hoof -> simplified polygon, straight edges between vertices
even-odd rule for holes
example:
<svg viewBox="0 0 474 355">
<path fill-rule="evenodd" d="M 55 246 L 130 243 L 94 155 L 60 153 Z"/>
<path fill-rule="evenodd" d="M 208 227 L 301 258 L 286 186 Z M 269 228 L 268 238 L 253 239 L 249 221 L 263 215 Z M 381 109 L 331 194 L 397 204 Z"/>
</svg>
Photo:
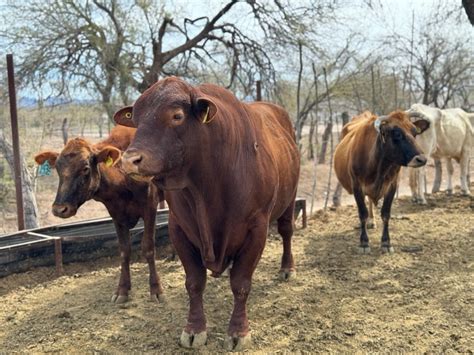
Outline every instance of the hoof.
<svg viewBox="0 0 474 355">
<path fill-rule="evenodd" d="M 370 254 L 370 247 L 368 246 L 359 246 L 358 250 L 359 254 Z"/>
<path fill-rule="evenodd" d="M 393 254 L 394 252 L 394 248 L 391 246 L 381 246 L 381 250 L 383 254 L 384 253 Z"/>
<path fill-rule="evenodd" d="M 371 222 L 367 222 L 366 225 L 366 229 L 374 229 L 376 226 L 374 221 L 369 221 Z"/>
<path fill-rule="evenodd" d="M 182 334 L 181 334 L 179 342 L 180 346 L 184 347 L 185 348 L 197 348 L 205 345 L 207 341 L 207 332 L 205 331 L 195 334 L 191 334 L 183 330 Z"/>
<path fill-rule="evenodd" d="M 462 190 L 461 192 L 461 196 L 469 196 L 471 195 L 470 191 L 466 190 L 468 191 L 465 190 Z"/>
<path fill-rule="evenodd" d="M 251 335 L 249 332 L 248 334 L 242 337 L 236 336 L 228 336 L 225 341 L 224 346 L 227 351 L 242 351 L 251 347 Z"/>
<path fill-rule="evenodd" d="M 151 302 L 162 303 L 166 302 L 166 298 L 163 293 L 159 294 L 151 294 L 150 297 Z"/>
<path fill-rule="evenodd" d="M 427 205 L 427 201 L 424 199 L 420 199 L 419 201 L 418 199 L 418 204 L 423 205 Z"/>
<path fill-rule="evenodd" d="M 284 281 L 288 281 L 296 277 L 296 271 L 293 269 L 281 269 L 279 272 L 279 280 Z"/>
<path fill-rule="evenodd" d="M 114 294 L 111 299 L 111 302 L 117 304 L 121 304 L 125 303 L 129 300 L 128 295 L 120 295 Z"/>
<path fill-rule="evenodd" d="M 453 194 L 453 190 L 446 190 L 446 195 L 448 196 L 452 196 Z"/>
</svg>

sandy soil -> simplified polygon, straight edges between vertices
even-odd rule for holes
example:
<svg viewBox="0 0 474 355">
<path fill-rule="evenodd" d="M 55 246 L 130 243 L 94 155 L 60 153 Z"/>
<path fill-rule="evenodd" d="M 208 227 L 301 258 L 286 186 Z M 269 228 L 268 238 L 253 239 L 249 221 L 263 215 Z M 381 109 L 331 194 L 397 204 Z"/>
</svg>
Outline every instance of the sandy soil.
<svg viewBox="0 0 474 355">
<path fill-rule="evenodd" d="M 356 207 L 346 206 L 336 211 L 317 212 L 305 230 L 297 230 L 294 239 L 294 253 L 298 271 L 297 278 L 287 282 L 278 281 L 277 274 L 281 252 L 280 236 L 270 233 L 264 255 L 257 269 L 249 302 L 249 316 L 253 340 L 252 353 L 308 352 L 474 352 L 474 230 L 474 201 L 470 198 L 455 196 L 448 199 L 443 193 L 428 198 L 428 206 L 414 206 L 406 198 L 395 201 L 391 231 L 395 254 L 383 255 L 378 251 L 381 228 L 369 231 L 373 250 L 371 255 L 358 255 L 357 250 L 358 239 Z M 149 352 L 171 353 L 184 352 L 176 342 L 187 315 L 187 297 L 184 287 L 184 276 L 180 262 L 159 260 L 158 266 L 164 283 L 167 301 L 159 305 L 148 300 L 147 267 L 141 261 L 132 265 L 132 299 L 121 307 L 109 302 L 118 278 L 118 258 L 66 265 L 64 275 L 56 279 L 53 268 L 39 268 L 26 273 L 9 276 L 0 280 L 0 348 L 2 352 Z M 221 352 L 232 305 L 232 298 L 228 278 L 209 278 L 205 296 L 209 338 L 204 352 Z"/>
</svg>

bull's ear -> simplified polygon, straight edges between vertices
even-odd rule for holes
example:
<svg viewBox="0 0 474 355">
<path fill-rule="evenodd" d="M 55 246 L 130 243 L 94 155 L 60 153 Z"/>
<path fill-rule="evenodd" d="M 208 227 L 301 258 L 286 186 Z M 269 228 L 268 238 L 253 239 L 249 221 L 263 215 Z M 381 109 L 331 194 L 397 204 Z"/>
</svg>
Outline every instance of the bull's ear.
<svg viewBox="0 0 474 355">
<path fill-rule="evenodd" d="M 38 153 L 34 158 L 35 162 L 40 165 L 41 165 L 46 161 L 48 161 L 49 165 L 54 168 L 59 153 L 51 151 L 46 151 L 44 152 Z"/>
<path fill-rule="evenodd" d="M 114 121 L 119 125 L 121 125 L 134 128 L 135 126 L 132 119 L 132 114 L 133 106 L 126 106 L 117 111 L 114 115 Z"/>
<path fill-rule="evenodd" d="M 121 151 L 118 149 L 112 146 L 107 146 L 103 148 L 96 154 L 98 164 L 103 162 L 108 167 L 112 166 L 120 159 L 121 155 Z"/>
<path fill-rule="evenodd" d="M 430 122 L 428 120 L 422 119 L 420 119 L 412 123 L 415 125 L 416 129 L 416 135 L 418 135 L 422 133 L 427 130 L 430 126 Z"/>
<path fill-rule="evenodd" d="M 210 99 L 205 97 L 198 97 L 196 100 L 196 112 L 202 123 L 208 123 L 212 121 L 217 113 L 217 107 L 214 102 Z"/>
</svg>

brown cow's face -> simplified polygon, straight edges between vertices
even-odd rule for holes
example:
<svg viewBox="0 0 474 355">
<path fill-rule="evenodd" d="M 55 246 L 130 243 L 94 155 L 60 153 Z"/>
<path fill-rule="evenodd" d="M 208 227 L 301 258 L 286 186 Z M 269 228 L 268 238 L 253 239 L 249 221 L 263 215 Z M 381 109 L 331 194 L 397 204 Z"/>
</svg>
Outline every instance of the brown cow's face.
<svg viewBox="0 0 474 355">
<path fill-rule="evenodd" d="M 380 126 L 380 139 L 382 143 L 385 158 L 393 162 L 403 166 L 418 167 L 425 165 L 427 160 L 415 139 L 416 135 L 421 133 L 429 127 L 429 122 L 425 120 L 421 119 L 413 123 L 409 119 L 405 113 L 398 111 L 390 114 L 386 120 L 384 120 Z"/>
<path fill-rule="evenodd" d="M 124 108 L 116 113 L 114 117 L 117 123 L 137 127 L 137 131 L 134 140 L 122 157 L 122 167 L 129 174 L 153 178 L 160 188 L 167 190 L 172 189 L 180 189 L 186 186 L 186 173 L 196 158 L 196 154 L 202 147 L 202 134 L 212 122 L 217 110 L 215 105 L 208 97 L 180 79 L 172 77 L 160 81 L 147 90 L 136 102 L 133 107 Z"/>
<path fill-rule="evenodd" d="M 115 162 L 120 156 L 120 151 L 113 147 L 105 147 L 99 152 L 94 152 L 89 144 L 82 139 L 77 138 L 70 140 L 61 153 L 51 152 L 44 152 L 39 154 L 35 157 L 35 161 L 40 164 L 47 160 L 53 168 L 55 166 L 59 176 L 59 184 L 55 200 L 52 207 L 52 211 L 55 216 L 63 218 L 68 218 L 75 215 L 78 209 L 81 205 L 92 197 L 97 190 L 100 183 L 100 176 L 98 163 L 107 161 L 107 164 Z"/>
</svg>

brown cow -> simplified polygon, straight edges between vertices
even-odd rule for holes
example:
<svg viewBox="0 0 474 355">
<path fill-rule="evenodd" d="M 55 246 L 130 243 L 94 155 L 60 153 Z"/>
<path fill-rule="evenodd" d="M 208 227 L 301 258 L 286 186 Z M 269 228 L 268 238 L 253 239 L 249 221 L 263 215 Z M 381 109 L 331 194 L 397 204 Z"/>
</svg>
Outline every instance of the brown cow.
<svg viewBox="0 0 474 355">
<path fill-rule="evenodd" d="M 419 167 L 424 165 L 427 161 L 415 139 L 415 135 L 420 134 L 429 127 L 429 121 L 421 118 L 412 123 L 409 117 L 417 114 L 394 111 L 387 116 L 378 117 L 366 111 L 344 126 L 341 140 L 336 149 L 334 157 L 334 166 L 336 174 L 341 184 L 349 193 L 354 194 L 358 209 L 361 226 L 360 243 L 360 252 L 365 253 L 370 252 L 367 230 L 367 220 L 369 216 L 365 201 L 365 195 L 369 198 L 370 203 L 376 204 L 383 197 L 383 202 L 381 213 L 384 227 L 381 242 L 382 252 L 394 252 L 390 242 L 388 227 L 392 202 L 398 185 L 398 177 L 401 166 Z"/>
<path fill-rule="evenodd" d="M 283 236 L 283 253 L 280 276 L 287 280 L 295 270 L 291 249 L 291 239 L 293 231 L 293 213 L 299 173 L 299 155 L 291 122 L 285 109 L 269 103 L 242 103 L 227 89 L 209 84 L 194 87 L 174 76 L 159 81 L 140 96 L 133 107 L 126 107 L 115 114 L 117 123 L 138 127 L 136 137 L 122 157 L 124 169 L 130 173 L 153 177 L 158 186 L 163 189 L 170 209 L 170 236 L 186 272 L 186 286 L 190 301 L 188 320 L 180 339 L 180 344 L 185 347 L 197 347 L 205 344 L 207 338 L 202 296 L 206 282 L 206 268 L 212 271 L 212 276 L 218 276 L 232 263 L 230 274 L 231 289 L 234 295 L 234 308 L 229 325 L 225 346 L 229 349 L 239 350 L 250 344 L 250 335 L 246 309 L 246 302 L 250 291 L 252 275 L 263 252 L 270 220 L 277 220 L 279 233 Z"/>
<path fill-rule="evenodd" d="M 59 184 L 56 197 L 52 207 L 53 214 L 58 217 L 68 218 L 76 214 L 77 210 L 82 204 L 91 199 L 99 201 L 104 204 L 113 220 L 119 241 L 121 258 L 121 273 L 118 287 L 112 298 L 112 302 L 123 303 L 128 300 L 128 293 L 131 288 L 130 273 L 130 256 L 131 252 L 130 235 L 130 229 L 134 227 L 141 217 L 144 221 L 144 232 L 142 242 L 142 252 L 148 263 L 150 274 L 150 295 L 153 300 L 161 300 L 163 291 L 159 277 L 156 271 L 154 238 L 156 210 L 161 194 L 154 184 L 144 181 L 137 181 L 132 179 L 124 173 L 118 161 L 121 155 L 121 151 L 127 148 L 135 134 L 135 129 L 119 126 L 113 128 L 108 138 L 94 145 L 80 138 L 71 139 L 60 153 L 48 151 L 37 154 L 35 160 L 38 164 L 42 164 L 47 160 L 52 167 L 56 167 L 59 177 Z"/>
</svg>

